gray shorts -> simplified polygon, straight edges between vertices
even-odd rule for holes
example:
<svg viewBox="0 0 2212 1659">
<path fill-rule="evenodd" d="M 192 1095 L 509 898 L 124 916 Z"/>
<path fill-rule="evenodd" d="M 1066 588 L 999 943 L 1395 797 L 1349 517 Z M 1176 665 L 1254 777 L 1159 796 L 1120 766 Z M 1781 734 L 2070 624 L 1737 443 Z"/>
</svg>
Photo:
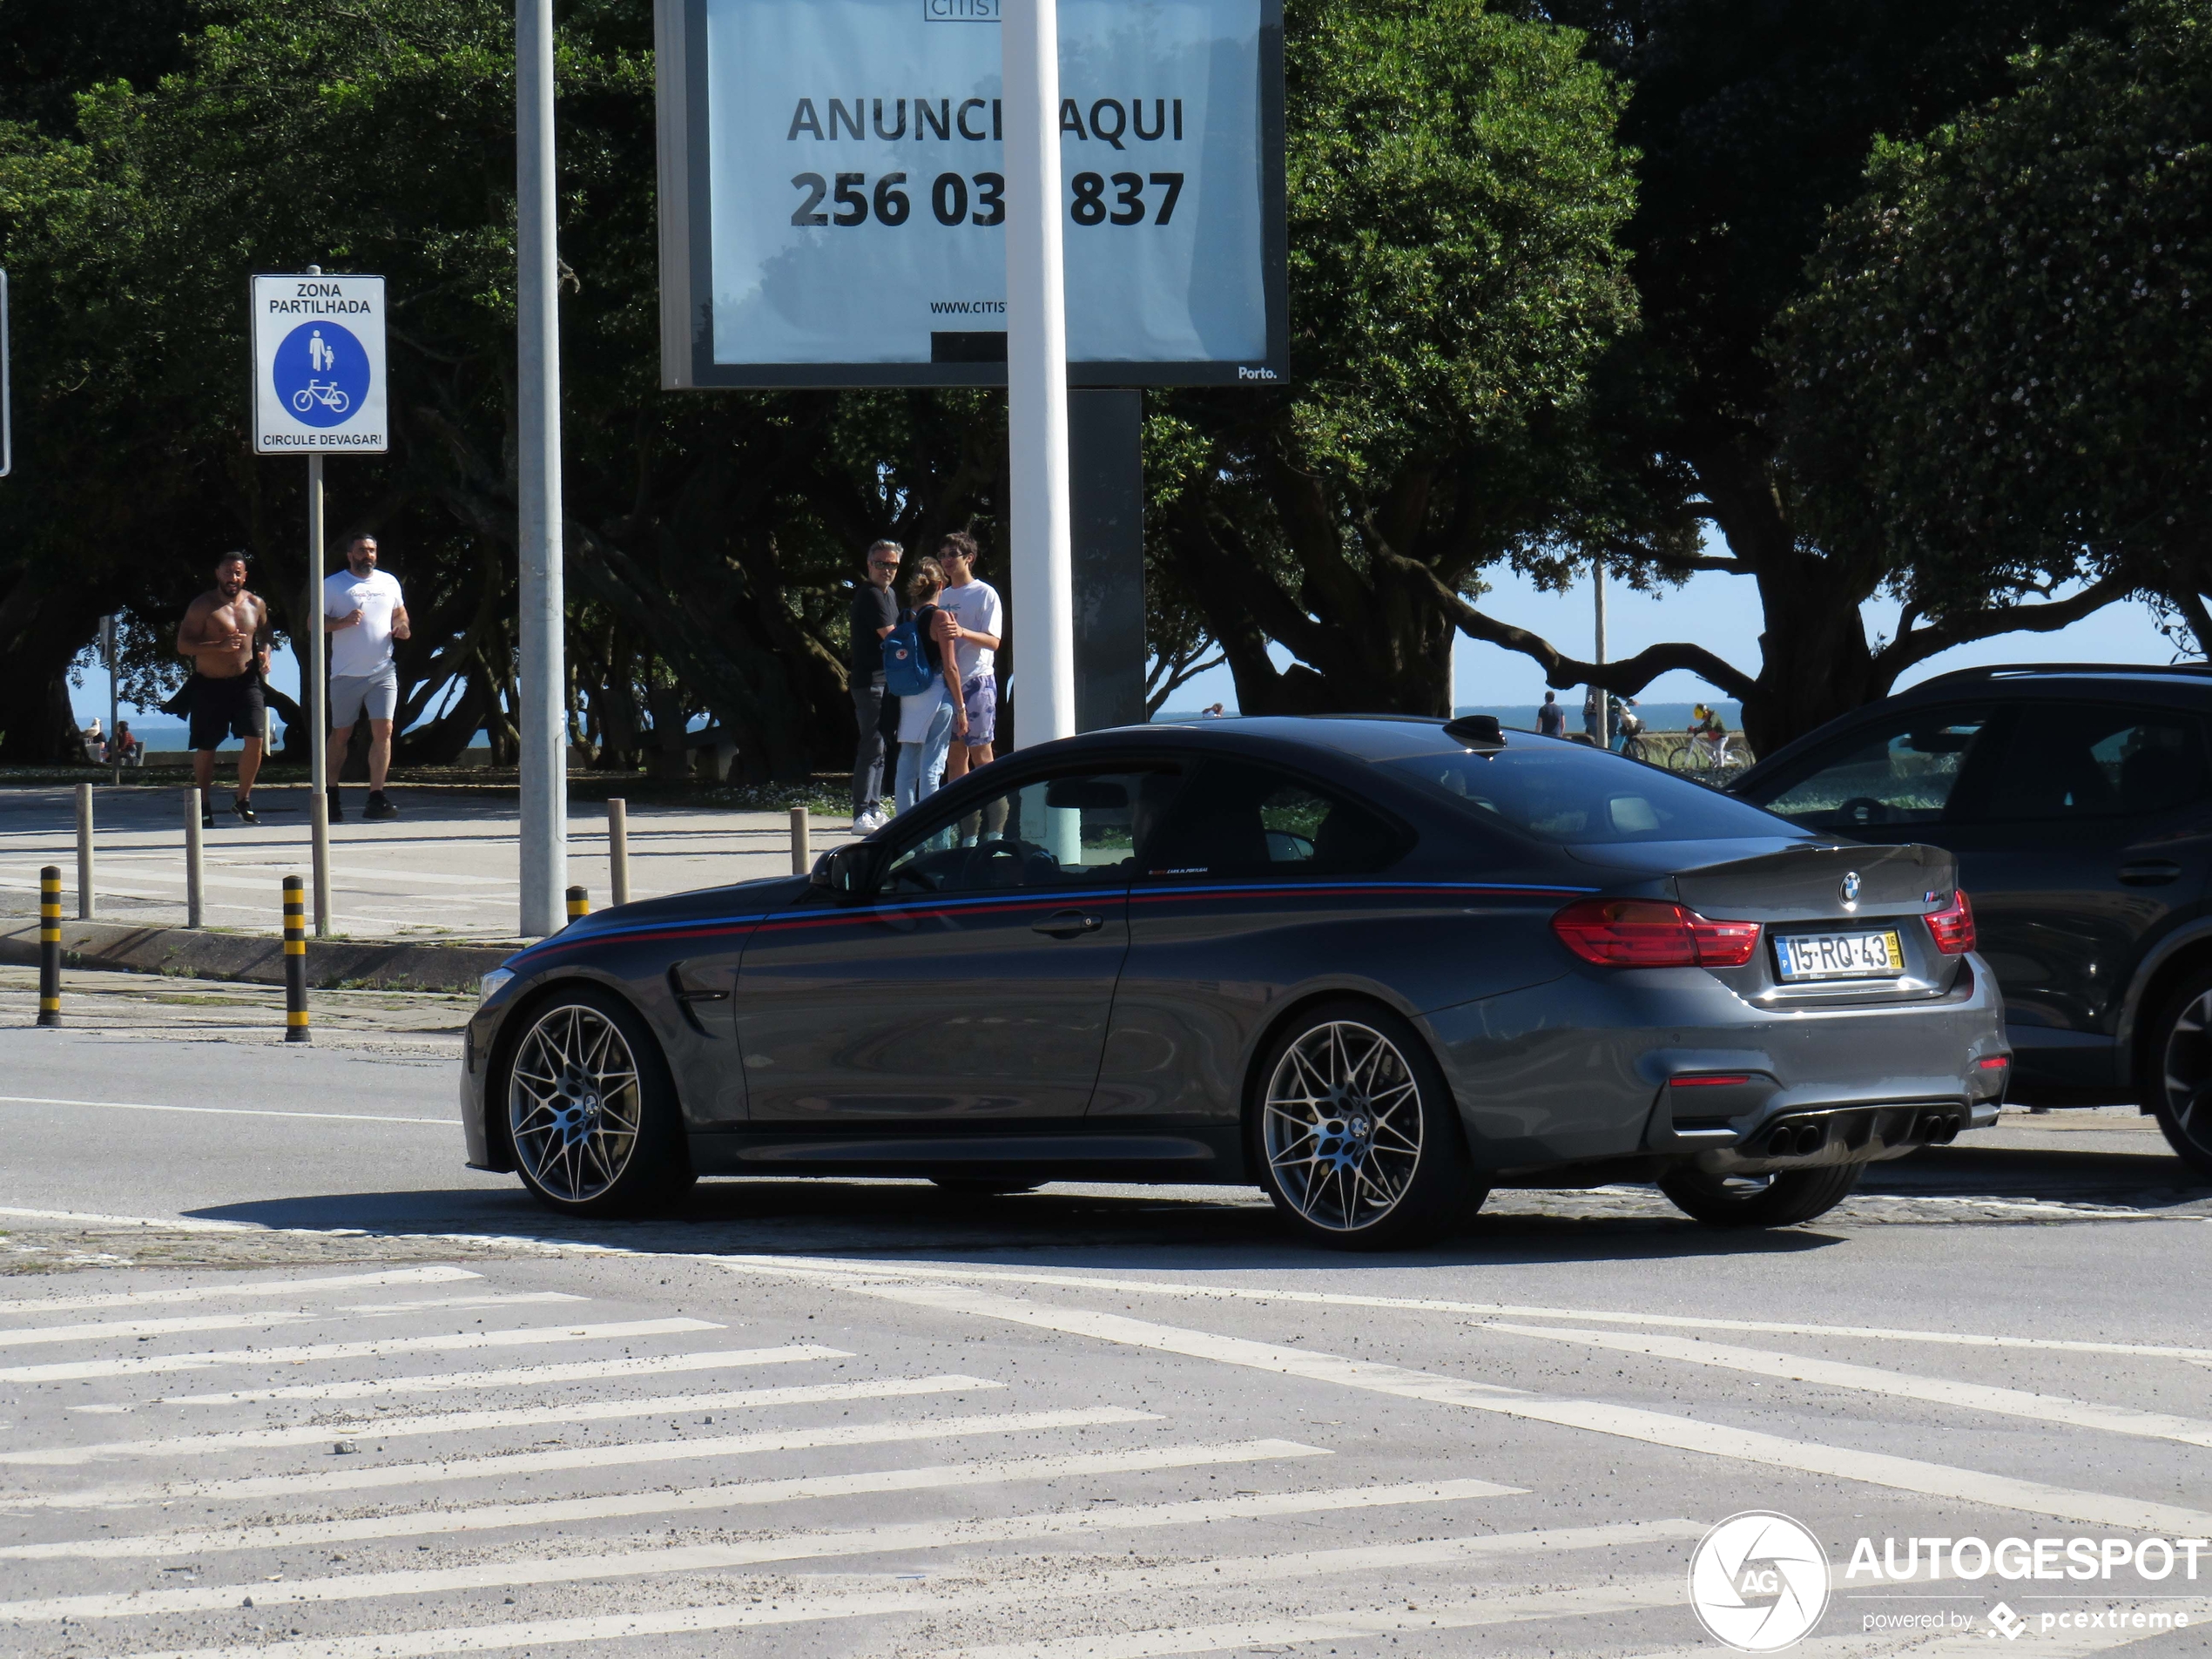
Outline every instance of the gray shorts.
<svg viewBox="0 0 2212 1659">
<path fill-rule="evenodd" d="M 329 681 L 330 728 L 335 730 L 348 728 L 365 714 L 371 720 L 390 720 L 395 718 L 398 701 L 398 686 L 395 665 L 388 665 L 375 674 L 359 677 L 332 677 Z"/>
</svg>

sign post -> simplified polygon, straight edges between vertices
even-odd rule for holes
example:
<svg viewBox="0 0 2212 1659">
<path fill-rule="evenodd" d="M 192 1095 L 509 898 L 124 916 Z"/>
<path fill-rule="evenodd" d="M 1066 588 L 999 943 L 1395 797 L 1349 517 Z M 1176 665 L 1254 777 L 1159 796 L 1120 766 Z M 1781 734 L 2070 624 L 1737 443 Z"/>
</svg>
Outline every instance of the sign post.
<svg viewBox="0 0 2212 1659">
<path fill-rule="evenodd" d="M 12 420 L 10 308 L 7 273 L 0 269 L 0 476 L 7 476 L 12 472 Z"/>
<path fill-rule="evenodd" d="M 315 266 L 299 275 L 256 275 L 251 280 L 250 319 L 253 341 L 254 454 L 307 455 L 307 586 L 295 648 L 304 641 L 301 705 L 310 722 L 312 853 L 314 927 L 319 937 L 329 934 L 327 732 L 322 587 L 327 540 L 324 523 L 323 460 L 329 453 L 384 454 L 388 448 L 384 278 L 378 276 L 327 276 Z"/>
</svg>

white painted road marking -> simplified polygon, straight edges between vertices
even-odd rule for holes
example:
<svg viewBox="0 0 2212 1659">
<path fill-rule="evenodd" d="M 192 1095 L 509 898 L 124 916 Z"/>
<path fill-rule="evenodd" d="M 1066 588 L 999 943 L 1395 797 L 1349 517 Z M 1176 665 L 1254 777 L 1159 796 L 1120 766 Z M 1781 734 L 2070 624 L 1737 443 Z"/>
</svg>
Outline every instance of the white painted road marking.
<svg viewBox="0 0 2212 1659">
<path fill-rule="evenodd" d="M 2212 1447 L 2212 1421 L 2015 1390 L 1677 1338 L 1579 1331 L 1570 1327 L 1528 1326 L 1493 1321 L 1484 1328 L 1789 1379 L 1920 1400 L 2073 1426 Z"/>
<path fill-rule="evenodd" d="M 590 1298 L 559 1291 L 536 1291 L 423 1299 L 404 1303 L 356 1305 L 323 1309 L 264 1310 L 127 1320 L 98 1320 L 48 1326 L 25 1326 L 0 1329 L 0 1348 L 105 1340 L 134 1339 L 214 1331 L 263 1329 L 306 1322 L 329 1322 L 364 1315 L 388 1315 L 458 1308 L 577 1303 Z"/>
<path fill-rule="evenodd" d="M 853 1357 L 849 1352 L 806 1343 L 770 1348 L 706 1352 L 383 1379 L 376 1379 L 163 1397 L 152 1404 L 181 1406 L 244 1404 L 279 1400 L 349 1400 L 400 1394 L 540 1386 L 577 1381 L 678 1373 Z"/>
<path fill-rule="evenodd" d="M 461 1119 L 408 1116 L 395 1115 L 191 1106 L 84 1099 L 0 1096 L 0 1104 L 86 1107 L 147 1112 L 415 1124 L 430 1124 L 449 1129 L 461 1127 Z"/>
<path fill-rule="evenodd" d="M 739 1606 L 717 1605 L 520 1622 L 411 1630 L 133 1655 L 133 1659 L 426 1659 L 428 1656 L 906 1615 L 938 1617 L 1053 1603 L 1106 1600 L 1133 1602 L 1161 1591 L 1251 1586 L 1341 1575 L 1398 1574 L 1425 1566 L 1458 1567 L 1487 1561 L 1689 1540 L 1703 1534 L 1703 1522 L 1661 1521 L 1256 1556 L 1162 1563 L 1076 1575 L 1057 1571 L 1048 1580 L 976 1589 L 938 1590 L 925 1583 L 894 1590 L 793 1595 Z M 1649 1580 L 1654 1596 L 1662 1582 L 1678 1602 L 1683 1591 L 1680 1576 Z"/>
<path fill-rule="evenodd" d="M 0 1367 L 0 1382 L 45 1382 L 161 1373 L 229 1366 L 260 1366 L 328 1362 L 392 1354 L 453 1352 L 589 1339 L 604 1340 L 721 1330 L 723 1325 L 687 1317 L 618 1323 L 360 1340 L 300 1346 L 175 1354 Z"/>
<path fill-rule="evenodd" d="M 320 1278 L 205 1285 L 164 1290 L 128 1291 L 84 1295 L 0 1300 L 0 1315 L 41 1312 L 78 1312 L 104 1307 L 139 1307 L 249 1298 L 286 1297 L 329 1291 L 437 1284 L 480 1278 L 479 1273 L 455 1266 L 438 1266 Z"/>
<path fill-rule="evenodd" d="M 1514 1494 L 1518 1490 L 1475 1479 L 1265 1494 L 1008 1516 L 954 1519 L 780 1535 L 735 1543 L 671 1548 L 653 1543 L 617 1552 L 506 1561 L 454 1568 L 401 1570 L 330 1577 L 71 1595 L 0 1603 L 0 1618 L 31 1622 L 228 1610 L 250 1595 L 257 1608 L 647 1575 L 712 1571 L 772 1563 L 941 1549 L 949 1547 L 1211 1524 L 1217 1521 L 1319 1514 L 1452 1502 Z"/>
<path fill-rule="evenodd" d="M 575 1401 L 552 1406 L 428 1414 L 408 1417 L 347 1419 L 273 1427 L 0 1453 L 0 1465 L 56 1467 L 78 1465 L 127 1457 L 192 1457 L 239 1450 L 326 1444 L 337 1433 L 368 1433 L 381 1440 L 430 1435 L 573 1424 L 655 1415 L 687 1415 L 828 1402 L 889 1399 L 1004 1388 L 1001 1382 L 958 1373 L 925 1377 L 795 1386 L 705 1394 Z"/>
<path fill-rule="evenodd" d="M 833 1258 L 732 1256 L 713 1258 L 725 1267 L 787 1272 L 803 1269 L 823 1276 L 886 1276 L 962 1284 L 1009 1284 L 1208 1300 L 1456 1313 L 1480 1318 L 1535 1318 L 1804 1336 L 1848 1341 L 1900 1341 L 2039 1351 L 2168 1358 L 2212 1362 L 2212 1348 L 1805 1323 L 1740 1319 L 1332 1292 L 1013 1271 L 948 1268 L 924 1263 L 843 1261 Z"/>
<path fill-rule="evenodd" d="M 1010 1459 L 955 1465 L 725 1483 L 710 1487 L 446 1508 L 321 1521 L 177 1532 L 0 1547 L 0 1560 L 152 1559 L 253 1549 L 309 1548 L 374 1539 L 395 1539 L 650 1515 L 732 1509 L 823 1499 L 1022 1483 L 1113 1474 L 1149 1473 L 1333 1455 L 1325 1449 L 1285 1440 L 1261 1440 Z"/>
<path fill-rule="evenodd" d="M 787 1451 L 1158 1421 L 1157 1413 L 1109 1407 L 921 1419 L 584 1447 L 490 1454 L 482 1457 L 194 1482 L 162 1482 L 58 1494 L 29 1494 L 0 1498 L 0 1511 L 121 1507 L 191 1499 L 221 1501 L 299 1496 L 501 1478 L 518 1474 L 629 1467 Z"/>
<path fill-rule="evenodd" d="M 1106 1313 L 1028 1302 L 961 1285 L 905 1285 L 867 1283 L 846 1278 L 844 1282 L 855 1292 L 909 1305 L 934 1308 L 1347 1386 L 1404 1398 L 1467 1407 L 1734 1460 L 2133 1531 L 2198 1536 L 2212 1530 L 2212 1513 L 2121 1495 L 2087 1492 L 1912 1459 L 1794 1440 L 1601 1400 L 1538 1398 L 1434 1375 Z M 792 1277 L 814 1277 L 798 1268 Z"/>
</svg>

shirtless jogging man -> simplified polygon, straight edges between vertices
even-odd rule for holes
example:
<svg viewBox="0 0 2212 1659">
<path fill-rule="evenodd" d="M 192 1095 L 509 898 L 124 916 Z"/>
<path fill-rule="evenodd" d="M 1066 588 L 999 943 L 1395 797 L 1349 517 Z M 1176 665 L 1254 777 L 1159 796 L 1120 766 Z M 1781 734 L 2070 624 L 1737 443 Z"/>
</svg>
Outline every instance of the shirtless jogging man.
<svg viewBox="0 0 2212 1659">
<path fill-rule="evenodd" d="M 196 784 L 202 792 L 203 826 L 212 827 L 215 820 L 210 797 L 216 750 L 227 735 L 243 739 L 233 810 L 245 824 L 259 822 L 251 803 L 251 791 L 261 760 L 265 725 L 263 683 L 268 667 L 269 615 L 266 604 L 246 590 L 246 558 L 243 553 L 229 553 L 220 559 L 214 570 L 215 588 L 192 602 L 179 629 L 177 651 L 192 661 L 194 671 L 188 681 L 190 733 Z"/>
</svg>

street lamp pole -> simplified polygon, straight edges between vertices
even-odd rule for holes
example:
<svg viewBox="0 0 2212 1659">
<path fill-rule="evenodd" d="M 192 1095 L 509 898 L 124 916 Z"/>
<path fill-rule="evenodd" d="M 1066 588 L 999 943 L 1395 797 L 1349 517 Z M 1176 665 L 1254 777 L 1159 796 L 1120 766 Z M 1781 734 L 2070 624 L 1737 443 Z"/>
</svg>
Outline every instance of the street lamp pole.
<svg viewBox="0 0 2212 1659">
<path fill-rule="evenodd" d="M 1076 730 L 1072 558 L 1060 155 L 1056 0 L 1003 0 L 1001 27 L 1008 208 L 1006 229 L 1009 464 L 1008 567 L 1013 586 L 1013 653 L 1017 747 L 1072 735 Z"/>
<path fill-rule="evenodd" d="M 1594 662 L 1601 670 L 1607 662 L 1606 574 L 1601 559 L 1593 559 L 1595 613 L 1595 645 Z M 1611 741 L 1609 694 L 1602 685 L 1596 688 L 1597 707 L 1596 738 L 1600 748 L 1609 748 Z"/>
<path fill-rule="evenodd" d="M 565 925 L 565 803 L 567 750 L 563 684 L 563 529 L 555 189 L 553 23 L 551 0 L 516 0 L 518 523 L 519 585 L 520 933 L 526 937 L 548 935 Z"/>
</svg>

